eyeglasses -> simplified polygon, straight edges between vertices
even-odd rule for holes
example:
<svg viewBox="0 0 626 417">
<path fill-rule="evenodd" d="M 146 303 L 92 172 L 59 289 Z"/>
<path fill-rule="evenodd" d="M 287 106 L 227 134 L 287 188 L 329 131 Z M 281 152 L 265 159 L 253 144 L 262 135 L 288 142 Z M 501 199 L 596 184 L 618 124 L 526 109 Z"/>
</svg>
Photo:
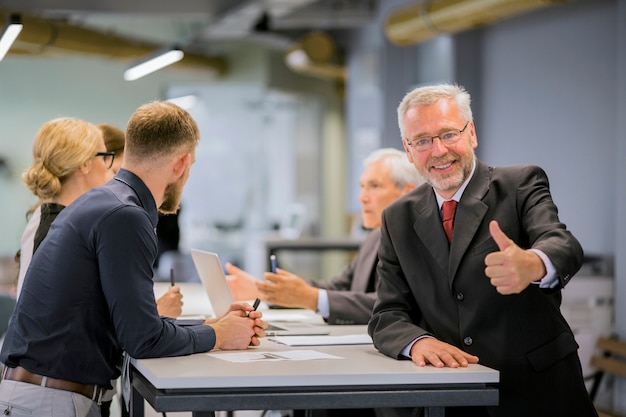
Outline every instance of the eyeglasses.
<svg viewBox="0 0 626 417">
<path fill-rule="evenodd" d="M 416 138 L 412 140 L 406 139 L 407 144 L 414 150 L 419 151 L 425 151 L 431 149 L 435 138 L 439 138 L 442 143 L 447 146 L 451 145 L 457 142 L 460 138 L 462 133 L 465 131 L 469 124 L 469 120 L 462 129 L 450 129 L 433 136 L 425 136 Z"/>
<path fill-rule="evenodd" d="M 115 152 L 97 152 L 94 157 L 102 156 L 103 158 L 104 163 L 107 169 L 109 169 L 112 167 L 115 157 Z"/>
</svg>

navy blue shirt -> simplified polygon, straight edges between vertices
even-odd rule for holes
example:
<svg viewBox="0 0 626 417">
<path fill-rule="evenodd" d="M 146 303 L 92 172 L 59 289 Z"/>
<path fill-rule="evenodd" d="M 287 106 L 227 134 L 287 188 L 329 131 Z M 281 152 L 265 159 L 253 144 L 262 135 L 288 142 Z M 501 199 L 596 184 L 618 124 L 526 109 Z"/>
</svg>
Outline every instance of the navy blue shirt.
<svg viewBox="0 0 626 417">
<path fill-rule="evenodd" d="M 20 366 L 36 374 L 87 384 L 93 384 L 110 388 L 110 381 L 118 377 L 122 350 L 136 358 L 175 356 L 207 351 L 215 346 L 215 332 L 210 326 L 178 326 L 174 320 L 159 316 L 153 291 L 153 264 L 157 254 L 156 228 L 158 216 L 155 200 L 146 185 L 135 174 L 122 169 L 110 183 L 85 193 L 60 213 L 31 261 L 15 311 L 10 322 L 0 356 L 0 361 L 10 367 Z"/>
</svg>

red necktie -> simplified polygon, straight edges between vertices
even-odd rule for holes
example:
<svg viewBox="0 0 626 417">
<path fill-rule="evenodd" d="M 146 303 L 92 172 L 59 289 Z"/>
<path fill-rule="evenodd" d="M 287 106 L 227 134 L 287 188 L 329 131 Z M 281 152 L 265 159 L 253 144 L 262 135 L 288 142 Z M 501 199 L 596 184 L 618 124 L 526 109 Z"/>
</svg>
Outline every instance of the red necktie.
<svg viewBox="0 0 626 417">
<path fill-rule="evenodd" d="M 457 202 L 454 200 L 448 200 L 443 203 L 442 208 L 442 221 L 444 230 L 448 239 L 448 242 L 451 243 L 453 234 L 453 222 L 455 213 L 457 206 Z"/>
</svg>

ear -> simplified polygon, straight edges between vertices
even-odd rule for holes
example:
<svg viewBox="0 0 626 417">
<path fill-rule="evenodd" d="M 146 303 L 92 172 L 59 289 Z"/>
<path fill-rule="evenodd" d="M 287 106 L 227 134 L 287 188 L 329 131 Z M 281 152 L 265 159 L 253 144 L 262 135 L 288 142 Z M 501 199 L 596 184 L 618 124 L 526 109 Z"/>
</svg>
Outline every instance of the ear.
<svg viewBox="0 0 626 417">
<path fill-rule="evenodd" d="M 475 129 L 475 126 L 473 121 L 471 121 L 470 124 L 470 143 L 473 149 L 477 148 L 477 137 Z"/>
<path fill-rule="evenodd" d="M 79 166 L 77 170 L 81 172 L 81 173 L 85 175 L 89 174 L 91 168 L 92 160 L 93 159 L 90 159 Z"/>
<path fill-rule="evenodd" d="M 190 163 L 191 155 L 190 153 L 186 153 L 184 154 L 179 156 L 176 160 L 173 167 L 173 173 L 177 180 L 182 175 L 189 164 Z"/>
<path fill-rule="evenodd" d="M 407 155 L 408 160 L 410 163 L 414 163 L 411 151 L 411 149 L 406 142 L 406 140 L 402 139 L 403 146 Z"/>
</svg>

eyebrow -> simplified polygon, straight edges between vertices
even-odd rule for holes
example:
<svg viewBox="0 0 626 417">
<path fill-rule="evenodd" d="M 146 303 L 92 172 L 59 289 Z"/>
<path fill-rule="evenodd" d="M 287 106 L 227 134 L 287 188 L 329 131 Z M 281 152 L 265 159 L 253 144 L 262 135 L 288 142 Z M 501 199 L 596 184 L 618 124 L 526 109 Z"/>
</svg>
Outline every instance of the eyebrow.
<svg viewBox="0 0 626 417">
<path fill-rule="evenodd" d="M 437 131 L 437 134 L 439 134 L 446 131 L 453 130 L 461 130 L 455 127 L 447 126 L 448 127 L 444 127 Z M 425 133 L 420 133 L 415 135 L 412 137 L 410 138 L 418 138 L 422 137 L 431 136 L 429 137 L 436 136 L 429 133 L 423 132 Z"/>
</svg>

